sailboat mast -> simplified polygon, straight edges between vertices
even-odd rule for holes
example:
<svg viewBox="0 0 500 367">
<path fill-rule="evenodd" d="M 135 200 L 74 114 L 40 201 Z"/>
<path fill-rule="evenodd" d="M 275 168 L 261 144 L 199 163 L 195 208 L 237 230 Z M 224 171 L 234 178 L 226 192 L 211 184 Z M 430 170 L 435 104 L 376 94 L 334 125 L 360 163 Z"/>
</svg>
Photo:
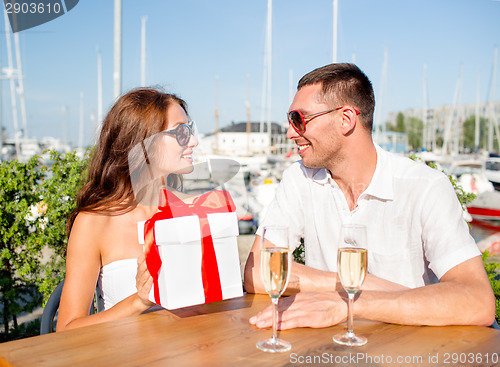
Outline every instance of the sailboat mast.
<svg viewBox="0 0 500 367">
<path fill-rule="evenodd" d="M 219 119 L 218 98 L 219 80 L 219 76 L 216 76 L 215 97 L 215 129 L 214 140 L 215 138 L 214 153 L 218 155 L 219 147 L 218 141 L 219 129 Z"/>
<path fill-rule="evenodd" d="M 379 131 L 383 130 L 382 116 L 384 108 L 385 102 L 386 83 L 387 77 L 388 60 L 388 56 L 387 47 L 384 47 L 384 56 L 382 69 L 381 82 L 379 92 L 379 98 L 380 100 L 378 109 L 376 109 L 375 124 L 375 134 L 379 134 Z"/>
<path fill-rule="evenodd" d="M 480 76 L 479 71 L 477 75 L 476 90 L 476 95 L 475 116 L 475 137 L 474 141 L 475 153 L 478 153 L 480 148 L 480 111 L 479 107 L 480 99 Z"/>
<path fill-rule="evenodd" d="M 268 0 L 267 7 L 266 32 L 264 60 L 264 68 L 262 83 L 261 111 L 260 126 L 260 133 L 264 133 L 264 124 L 266 119 L 268 130 L 268 134 L 271 141 L 271 81 L 272 59 L 272 0 Z"/>
<path fill-rule="evenodd" d="M 338 0 L 333 0 L 333 43 L 332 47 L 333 49 L 332 58 L 332 62 L 335 63 L 337 62 L 337 50 L 338 46 L 337 42 L 338 34 Z"/>
<path fill-rule="evenodd" d="M 62 131 L 62 138 L 63 144 L 66 146 L 68 142 L 67 136 L 68 138 L 68 128 L 67 130 L 68 123 L 67 119 L 68 111 L 68 107 L 65 105 L 63 105 L 61 109 L 62 115 L 62 127 L 61 125 Z"/>
<path fill-rule="evenodd" d="M 267 53 L 268 57 L 267 68 L 267 94 L 266 92 L 267 98 L 267 121 L 269 140 L 270 144 L 269 148 L 271 148 L 271 139 L 272 135 L 271 126 L 271 92 L 272 82 L 271 84 L 272 76 L 271 78 L 272 72 L 272 0 L 268 0 L 268 7 L 267 28 L 268 32 L 267 33 Z"/>
<path fill-rule="evenodd" d="M 146 84 L 146 26 L 147 16 L 142 16 L 141 19 L 141 86 L 145 86 Z"/>
<path fill-rule="evenodd" d="M 102 63 L 101 52 L 99 48 L 97 50 L 97 122 L 98 126 L 97 131 L 98 133 L 101 129 L 102 124 L 103 120 L 103 111 L 102 88 Z"/>
<path fill-rule="evenodd" d="M 422 113 L 423 129 L 423 147 L 426 149 L 432 149 L 430 146 L 430 129 L 428 125 L 427 113 L 428 113 L 427 87 L 427 66 L 424 62 L 423 69 L 423 109 Z"/>
<path fill-rule="evenodd" d="M 497 142 L 500 150 L 500 134 L 498 126 L 496 119 L 495 106 L 494 99 L 495 101 L 496 77 L 496 71 L 498 56 L 498 49 L 499 48 L 495 47 L 494 56 L 493 69 L 492 74 L 491 85 L 487 102 L 489 109 L 490 122 L 489 127 L 490 125 L 489 136 L 489 151 L 492 152 L 493 150 L 493 134 L 493 128 L 495 132 L 497 137 Z"/>
<path fill-rule="evenodd" d="M 84 124 L 84 94 L 82 91 L 80 94 L 80 112 L 79 131 L 79 140 L 78 147 L 80 152 L 83 152 L 83 144 Z"/>
<path fill-rule="evenodd" d="M 251 124 L 251 120 L 250 99 L 250 75 L 247 74 L 247 82 L 246 99 L 246 103 L 247 121 L 246 125 L 247 143 L 247 155 L 250 155 L 250 140 Z"/>
<path fill-rule="evenodd" d="M 17 110 L 16 93 L 14 79 L 14 74 L 10 34 L 9 23 L 6 12 L 4 12 L 5 31 L 7 48 L 8 64 L 7 74 L 6 77 L 9 78 L 10 85 L 11 101 L 12 114 L 14 127 L 14 136 L 16 155 L 19 159 L 21 154 L 20 149 L 20 145 L 18 131 L 18 119 Z"/>
<path fill-rule="evenodd" d="M 17 92 L 19 96 L 21 117 L 23 128 L 23 137 L 26 141 L 28 138 L 28 133 L 27 122 L 25 101 L 24 94 L 24 89 L 21 58 L 19 43 L 19 34 L 14 32 L 14 40 L 16 57 L 17 73 L 17 77 L 18 85 Z"/>
<path fill-rule="evenodd" d="M 460 102 L 461 89 L 462 79 L 463 66 L 461 64 L 460 67 L 459 78 L 456 85 L 454 97 L 454 103 L 452 107 L 448 111 L 445 123 L 445 127 L 443 143 L 443 154 L 445 155 L 449 153 L 459 153 L 454 149 L 458 149 L 458 145 L 456 141 L 457 131 L 458 125 L 455 121 L 458 116 L 458 106 Z"/>
<path fill-rule="evenodd" d="M 460 73 L 458 90 L 458 94 L 455 106 L 456 114 L 455 126 L 454 153 L 458 154 L 460 150 L 461 130 L 460 123 L 462 119 L 462 113 L 461 98 L 462 94 L 463 74 L 463 63 L 460 66 Z"/>
<path fill-rule="evenodd" d="M 122 21 L 122 0 L 115 0 L 114 3 L 114 70 L 113 74 L 114 88 L 114 96 L 115 100 L 120 96 L 122 87 Z"/>
</svg>

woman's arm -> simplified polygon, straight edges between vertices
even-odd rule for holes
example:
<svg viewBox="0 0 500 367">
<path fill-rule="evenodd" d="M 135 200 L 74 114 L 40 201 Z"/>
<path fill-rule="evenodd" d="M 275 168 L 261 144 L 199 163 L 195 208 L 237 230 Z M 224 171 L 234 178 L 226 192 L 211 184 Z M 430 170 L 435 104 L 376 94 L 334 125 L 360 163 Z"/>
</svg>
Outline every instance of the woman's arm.
<svg viewBox="0 0 500 367">
<path fill-rule="evenodd" d="M 61 298 L 56 331 L 65 330 L 117 319 L 142 313 L 154 304 L 148 300 L 148 295 L 152 285 L 152 278 L 147 270 L 143 256 L 139 257 L 136 281 L 139 292 L 132 295 L 118 303 L 108 310 L 89 316 L 89 312 L 92 302 L 101 266 L 101 259 L 100 242 L 106 226 L 105 220 L 100 216 L 84 213 L 80 213 L 75 220 L 68 243 L 66 266 L 66 276 Z"/>
</svg>

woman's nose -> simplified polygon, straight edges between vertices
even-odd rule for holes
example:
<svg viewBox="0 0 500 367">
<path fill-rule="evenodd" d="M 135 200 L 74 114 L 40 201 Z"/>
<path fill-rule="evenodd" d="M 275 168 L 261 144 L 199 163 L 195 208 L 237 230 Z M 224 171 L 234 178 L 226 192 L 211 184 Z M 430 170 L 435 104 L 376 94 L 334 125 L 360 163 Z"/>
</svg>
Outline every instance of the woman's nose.
<svg viewBox="0 0 500 367">
<path fill-rule="evenodd" d="M 194 134 L 193 133 L 190 137 L 190 138 L 188 142 L 188 146 L 192 147 L 196 147 L 198 144 L 199 143 Z"/>
</svg>

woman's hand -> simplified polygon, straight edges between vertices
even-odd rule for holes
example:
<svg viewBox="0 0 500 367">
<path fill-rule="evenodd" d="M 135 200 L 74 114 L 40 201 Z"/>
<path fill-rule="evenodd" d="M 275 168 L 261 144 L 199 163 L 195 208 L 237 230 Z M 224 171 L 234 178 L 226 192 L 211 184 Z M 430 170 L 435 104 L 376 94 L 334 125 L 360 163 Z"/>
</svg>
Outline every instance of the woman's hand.
<svg viewBox="0 0 500 367">
<path fill-rule="evenodd" d="M 136 278 L 136 282 L 137 294 L 140 299 L 144 305 L 150 307 L 155 304 L 149 300 L 149 294 L 151 290 L 153 283 L 153 278 L 148 271 L 145 257 L 144 253 L 139 256 L 137 261 L 138 265 Z"/>
</svg>

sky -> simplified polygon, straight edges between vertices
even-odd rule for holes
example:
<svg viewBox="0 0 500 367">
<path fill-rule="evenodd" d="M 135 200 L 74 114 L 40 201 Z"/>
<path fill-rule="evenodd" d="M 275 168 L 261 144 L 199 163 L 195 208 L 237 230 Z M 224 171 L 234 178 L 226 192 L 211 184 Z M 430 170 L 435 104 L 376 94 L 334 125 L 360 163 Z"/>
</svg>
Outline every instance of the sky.
<svg viewBox="0 0 500 367">
<path fill-rule="evenodd" d="M 475 103 L 478 95 L 481 102 L 500 98 L 491 94 L 492 85 L 499 85 L 500 69 L 492 80 L 495 49 L 500 43 L 500 0 L 338 0 L 338 62 L 356 62 L 372 81 L 377 101 L 376 114 L 384 120 L 388 112 L 424 107 L 424 66 L 426 64 L 428 107 L 453 104 L 459 90 L 461 103 Z M 266 28 L 267 0 L 240 1 L 236 0 L 123 0 L 122 9 L 123 44 L 122 74 L 122 93 L 141 85 L 141 18 L 146 16 L 146 86 L 158 86 L 187 100 L 190 116 L 203 134 L 214 130 L 216 99 L 219 113 L 219 127 L 247 120 L 246 102 L 248 93 L 252 122 L 261 120 Z M 100 49 L 102 59 L 103 111 L 105 115 L 113 103 L 113 44 L 114 0 L 81 0 L 74 8 L 62 16 L 39 26 L 19 32 L 21 61 L 29 138 L 51 136 L 78 144 L 80 113 L 84 123 L 83 144 L 93 144 L 97 122 L 97 54 Z M 298 80 L 309 71 L 332 62 L 333 48 L 333 0 L 274 0 L 272 23 L 272 71 L 271 116 L 273 121 L 283 122 Z M 9 80 L 2 79 L 2 124 L 10 138 L 14 134 Z M 3 17 L 0 35 L 1 66 L 7 66 L 7 51 Z"/>
</svg>

